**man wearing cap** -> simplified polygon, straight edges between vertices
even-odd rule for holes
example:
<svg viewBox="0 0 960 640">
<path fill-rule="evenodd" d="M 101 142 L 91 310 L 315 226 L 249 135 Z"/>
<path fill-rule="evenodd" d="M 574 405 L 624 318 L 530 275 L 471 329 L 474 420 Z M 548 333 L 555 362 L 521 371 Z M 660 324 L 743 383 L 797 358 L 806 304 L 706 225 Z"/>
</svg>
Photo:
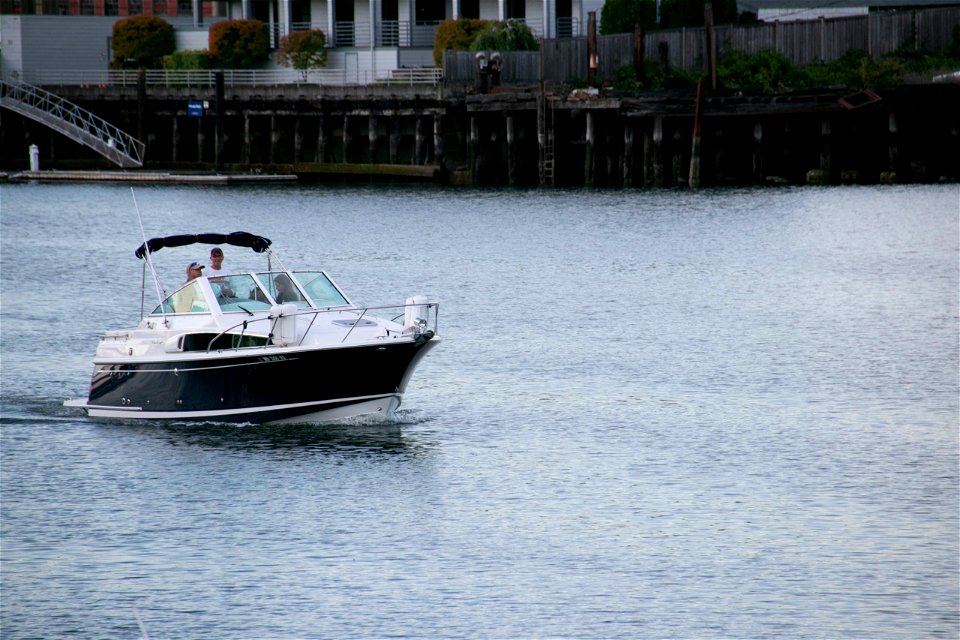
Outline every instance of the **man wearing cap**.
<svg viewBox="0 0 960 640">
<path fill-rule="evenodd" d="M 186 281 L 188 282 L 194 279 L 203 275 L 202 270 L 206 266 L 198 262 L 194 261 L 189 264 L 186 270 Z"/>
</svg>

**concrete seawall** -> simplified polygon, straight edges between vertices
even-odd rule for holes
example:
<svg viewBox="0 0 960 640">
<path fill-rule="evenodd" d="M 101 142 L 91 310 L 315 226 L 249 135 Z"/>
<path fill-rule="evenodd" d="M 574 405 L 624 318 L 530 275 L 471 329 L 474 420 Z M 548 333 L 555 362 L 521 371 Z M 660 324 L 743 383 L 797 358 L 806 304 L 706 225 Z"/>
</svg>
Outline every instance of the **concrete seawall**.
<svg viewBox="0 0 960 640">
<path fill-rule="evenodd" d="M 753 96 L 730 92 L 706 93 L 697 140 L 694 145 L 696 93 L 691 90 L 624 96 L 616 94 L 501 87 L 489 94 L 472 94 L 463 88 L 367 87 L 333 91 L 310 86 L 229 88 L 218 105 L 212 88 L 151 88 L 147 93 L 134 87 L 50 88 L 146 142 L 144 173 L 295 174 L 302 179 L 425 180 L 478 185 L 544 185 L 631 188 L 689 185 L 692 164 L 700 186 L 778 183 L 856 183 L 956 181 L 960 175 L 960 84 L 882 87 L 866 93 L 840 89 Z M 0 130 L 0 169 L 13 174 L 28 168 L 28 146 L 38 145 L 42 170 L 105 170 L 113 168 L 90 150 L 30 120 L 4 110 Z"/>
</svg>

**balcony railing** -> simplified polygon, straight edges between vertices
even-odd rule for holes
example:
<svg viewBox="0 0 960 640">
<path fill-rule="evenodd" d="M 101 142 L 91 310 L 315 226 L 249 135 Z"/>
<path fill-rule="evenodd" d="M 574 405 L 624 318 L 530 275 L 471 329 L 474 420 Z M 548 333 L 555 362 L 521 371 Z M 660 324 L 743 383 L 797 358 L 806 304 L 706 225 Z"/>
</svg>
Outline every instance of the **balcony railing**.
<svg viewBox="0 0 960 640">
<path fill-rule="evenodd" d="M 388 85 L 438 85 L 442 80 L 442 68 L 412 68 L 373 71 L 368 70 L 320 69 L 303 72 L 290 69 L 274 70 L 223 70 L 225 86 L 238 87 L 325 86 Z M 138 71 L 58 71 L 39 71 L 34 76 L 32 83 L 46 87 L 85 87 L 107 89 L 114 87 L 137 87 Z M 212 88 L 216 82 L 216 72 L 207 70 L 149 70 L 144 73 L 147 86 L 177 88 Z"/>
</svg>

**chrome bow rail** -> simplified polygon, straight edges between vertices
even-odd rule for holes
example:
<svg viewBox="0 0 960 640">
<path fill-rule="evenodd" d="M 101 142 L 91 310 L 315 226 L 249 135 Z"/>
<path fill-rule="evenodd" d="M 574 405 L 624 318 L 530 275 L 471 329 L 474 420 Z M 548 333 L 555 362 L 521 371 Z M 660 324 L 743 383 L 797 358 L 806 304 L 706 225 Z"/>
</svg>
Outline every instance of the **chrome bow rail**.
<svg viewBox="0 0 960 640">
<path fill-rule="evenodd" d="M 142 168 L 145 144 L 90 112 L 50 92 L 29 84 L 0 80 L 0 105 L 39 122 L 96 151 L 122 168 Z"/>
</svg>

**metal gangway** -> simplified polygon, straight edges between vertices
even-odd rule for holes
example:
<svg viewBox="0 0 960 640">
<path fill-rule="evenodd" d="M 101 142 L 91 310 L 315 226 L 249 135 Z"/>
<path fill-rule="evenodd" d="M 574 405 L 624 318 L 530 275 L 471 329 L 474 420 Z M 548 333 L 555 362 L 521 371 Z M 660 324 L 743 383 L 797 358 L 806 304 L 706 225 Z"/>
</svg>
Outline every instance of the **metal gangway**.
<svg viewBox="0 0 960 640">
<path fill-rule="evenodd" d="M 142 168 L 145 147 L 143 143 L 92 113 L 42 88 L 24 83 L 0 80 L 0 106 L 37 121 L 96 151 L 122 168 Z"/>
</svg>

